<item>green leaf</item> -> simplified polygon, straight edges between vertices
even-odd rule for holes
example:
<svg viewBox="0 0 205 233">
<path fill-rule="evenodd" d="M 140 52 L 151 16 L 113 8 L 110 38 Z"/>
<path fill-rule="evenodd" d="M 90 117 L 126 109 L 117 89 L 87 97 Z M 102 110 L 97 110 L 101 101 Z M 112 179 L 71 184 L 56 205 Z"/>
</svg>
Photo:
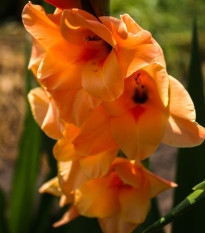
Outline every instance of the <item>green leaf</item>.
<svg viewBox="0 0 205 233">
<path fill-rule="evenodd" d="M 10 232 L 8 230 L 8 224 L 6 216 L 6 208 L 7 206 L 5 194 L 2 189 L 1 187 L 0 189 L 0 233 L 6 233 Z"/>
<path fill-rule="evenodd" d="M 53 14 L 54 10 L 55 12 L 55 7 L 52 5 L 44 1 L 42 1 L 41 5 L 43 6 L 46 12 L 46 13 L 51 14 Z"/>
<path fill-rule="evenodd" d="M 179 187 L 175 189 L 174 200 L 174 205 L 176 205 L 186 197 L 194 185 L 204 179 L 205 175 L 205 144 L 203 143 L 202 145 L 197 147 L 180 149 L 178 154 L 177 161 L 177 165 L 176 182 L 178 183 Z M 195 105 L 197 116 L 197 120 L 200 124 L 204 125 L 205 121 L 205 113 L 204 92 L 203 88 L 204 88 L 202 72 L 201 68 L 199 48 L 198 44 L 196 20 L 195 19 L 193 30 L 192 51 L 188 83 L 188 90 L 192 98 Z M 188 213 L 178 220 L 173 223 L 173 233 L 190 232 L 205 232 L 204 216 L 205 204 L 203 203 L 202 205 Z"/>
<path fill-rule="evenodd" d="M 174 208 L 173 208 L 171 212 L 164 217 L 163 217 L 143 231 L 143 233 L 151 233 L 158 232 L 158 230 L 179 217 L 180 217 L 179 220 L 181 219 L 183 214 L 189 210 L 198 205 L 205 201 L 205 190 L 197 189 L 199 190 L 197 190 L 193 192 L 188 196 L 180 203 Z M 195 231 L 189 230 L 191 231 L 184 231 L 184 230 L 180 232 L 182 233 L 183 232 L 205 232 L 203 231 Z M 191 227 L 190 223 L 189 222 L 188 226 Z M 184 225 L 181 226 L 184 227 Z"/>
<path fill-rule="evenodd" d="M 46 194 L 39 194 L 40 196 L 40 200 L 38 208 L 36 212 L 34 221 L 30 228 L 30 233 L 44 233 L 49 226 L 49 224 L 52 225 L 52 223 L 50 220 L 52 215 L 53 209 L 55 203 L 56 197 L 52 195 L 48 194 L 44 193 Z M 47 154 L 47 158 L 50 170 L 46 178 L 45 182 L 49 180 L 57 175 L 57 165 L 56 161 L 53 156 L 52 150 L 54 145 L 56 141 L 52 139 L 51 139 L 44 134 L 43 133 L 42 142 L 42 150 Z"/>
<path fill-rule="evenodd" d="M 26 233 L 29 227 L 31 221 L 32 213 L 34 202 L 34 194 L 36 182 L 38 168 L 40 155 L 41 135 L 40 129 L 35 122 L 29 106 L 27 102 L 27 107 L 25 120 L 24 127 L 19 146 L 18 156 L 17 157 L 16 166 L 14 171 L 12 188 L 10 204 L 9 221 L 9 225 L 11 233 Z M 32 81 L 33 76 L 29 70 L 26 77 L 26 86 L 27 92 L 31 89 L 33 80 Z M 30 55 L 28 53 L 27 58 L 27 63 Z"/>
<path fill-rule="evenodd" d="M 194 190 L 200 189 L 205 190 L 205 181 L 202 182 L 193 187 L 193 191 Z"/>
</svg>

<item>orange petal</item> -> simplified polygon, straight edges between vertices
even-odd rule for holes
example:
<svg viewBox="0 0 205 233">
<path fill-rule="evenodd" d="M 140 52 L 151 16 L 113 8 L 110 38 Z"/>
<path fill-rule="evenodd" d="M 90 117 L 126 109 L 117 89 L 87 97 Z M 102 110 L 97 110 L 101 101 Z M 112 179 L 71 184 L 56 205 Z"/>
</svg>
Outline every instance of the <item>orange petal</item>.
<svg viewBox="0 0 205 233">
<path fill-rule="evenodd" d="M 66 161 L 73 160 L 71 161 L 77 160 L 81 158 L 81 156 L 76 152 L 72 143 L 72 140 L 77 136 L 79 131 L 78 128 L 73 125 L 69 124 L 71 125 L 67 125 L 66 129 L 64 130 L 63 139 L 58 140 L 53 149 L 53 153 L 55 158 L 59 161 Z"/>
<path fill-rule="evenodd" d="M 128 14 L 123 14 L 125 15 L 121 15 L 121 18 L 124 23 L 126 26 L 128 32 L 131 33 L 136 34 L 140 31 L 144 29 L 140 27 Z"/>
<path fill-rule="evenodd" d="M 59 110 L 61 119 L 69 123 L 72 123 L 73 121 L 72 115 L 73 101 L 75 99 L 76 95 L 80 89 L 75 89 L 73 90 L 49 90 L 49 91 L 53 97 L 57 106 Z M 77 115 L 76 117 L 78 117 Z"/>
<path fill-rule="evenodd" d="M 115 47 L 115 41 L 112 34 L 108 28 L 97 20 L 94 16 L 82 10 L 78 9 L 74 9 L 70 10 L 65 10 L 64 13 L 61 24 L 65 24 L 61 26 L 63 31 L 62 32 L 65 37 L 68 41 L 70 41 L 69 36 L 71 32 L 71 30 L 76 30 L 74 33 L 74 37 L 77 38 L 77 42 L 79 43 L 79 37 L 81 37 L 86 33 L 85 30 L 89 30 L 99 37 L 101 38 L 113 47 Z M 72 38 L 72 42 L 74 42 Z"/>
<path fill-rule="evenodd" d="M 62 1 L 56 0 L 44 0 L 47 2 L 56 7 L 58 7 L 62 9 L 77 8 L 81 8 L 81 5 L 80 0 L 68 0 L 70 1 L 64 0 L 63 1 L 61 0 Z"/>
<path fill-rule="evenodd" d="M 100 226 L 102 229 L 104 233 L 129 233 L 133 231 L 137 226 L 137 224 L 135 224 L 125 221 L 121 216 L 119 211 L 114 214 L 105 218 L 102 218 L 98 219 Z"/>
<path fill-rule="evenodd" d="M 101 100 L 91 95 L 86 91 L 83 89 L 82 89 L 77 92 L 75 97 L 73 100 L 73 105 L 71 111 L 72 117 L 72 121 L 75 125 L 80 126 L 83 124 L 92 113 L 96 107 L 100 105 L 101 101 Z"/>
<path fill-rule="evenodd" d="M 174 117 L 176 116 L 182 118 L 182 119 L 186 119 L 194 122 L 195 121 L 196 115 L 193 102 L 192 102 L 191 98 L 186 90 L 181 83 L 174 78 L 173 77 L 169 76 L 170 88 L 170 99 L 169 108 L 170 114 Z"/>
<path fill-rule="evenodd" d="M 164 135 L 162 139 L 162 142 L 169 145 L 177 147 L 191 147 L 199 145 L 204 141 L 205 137 L 205 128 L 194 122 L 184 119 L 174 116 L 170 116 L 168 119 L 166 126 Z"/>
<path fill-rule="evenodd" d="M 66 212 L 60 220 L 53 224 L 53 227 L 58 227 L 70 222 L 71 221 L 78 217 L 79 215 L 79 214 L 76 207 L 73 205 L 69 208 L 68 212 L 67 210 Z"/>
<path fill-rule="evenodd" d="M 116 143 L 113 138 L 110 129 L 110 122 L 109 117 L 105 111 L 102 108 L 98 107 L 82 127 L 78 137 L 74 140 L 73 144 L 75 145 L 75 149 L 80 153 L 86 155 L 94 155 L 113 148 L 116 148 Z"/>
<path fill-rule="evenodd" d="M 117 193 L 117 189 L 111 188 L 109 182 L 110 184 L 109 178 L 96 178 L 98 179 L 93 179 L 90 181 L 86 183 L 77 190 L 76 189 L 75 198 L 75 202 L 74 202 L 80 214 L 89 217 L 97 217 L 101 218 L 106 217 L 112 214 L 119 209 L 119 203 L 116 197 Z"/>
<path fill-rule="evenodd" d="M 28 96 L 28 97 L 34 117 L 37 122 L 41 128 L 48 136 L 52 138 L 57 139 L 62 137 L 63 126 L 59 119 L 59 114 L 57 109 L 53 101 L 54 100 L 49 100 L 44 91 L 40 88 L 36 88 L 32 90 L 31 90 Z"/>
<path fill-rule="evenodd" d="M 49 193 L 56 196 L 61 196 L 62 194 L 61 188 L 60 188 L 58 180 L 58 177 L 55 177 L 53 178 L 42 185 L 39 190 L 40 193 Z"/>
<path fill-rule="evenodd" d="M 128 37 L 128 32 L 126 26 L 123 21 L 120 20 L 116 18 L 109 16 L 103 16 L 99 17 L 100 21 L 113 33 L 114 37 L 119 45 L 119 43 L 121 40 L 122 39 L 127 39 Z"/>
<path fill-rule="evenodd" d="M 73 160 L 71 161 L 77 160 L 81 158 L 81 156 L 76 152 L 72 143 L 66 143 L 66 140 L 62 139 L 64 140 L 58 140 L 58 141 L 55 145 L 53 149 L 53 153 L 56 160 L 57 159 L 59 161 L 68 161 Z"/>
<path fill-rule="evenodd" d="M 73 191 L 74 191 L 78 188 L 83 184 L 89 180 L 87 176 L 83 173 L 78 161 L 68 161 L 62 162 L 58 162 L 58 176 L 60 185 L 64 194 L 68 195 Z"/>
<path fill-rule="evenodd" d="M 177 184 L 173 182 L 166 180 L 152 173 L 148 170 L 143 167 L 142 168 L 146 175 L 148 180 L 149 180 L 150 190 L 150 199 L 156 196 L 160 193 L 170 188 L 178 187 L 177 186 Z"/>
<path fill-rule="evenodd" d="M 147 66 L 142 69 L 154 80 L 156 87 L 156 91 L 158 94 L 165 108 L 166 107 L 167 107 L 169 99 L 168 92 L 169 94 L 169 77 L 166 71 L 165 67 L 156 62 L 152 62 Z"/>
<path fill-rule="evenodd" d="M 60 113 L 60 117 L 67 122 L 70 122 L 78 126 L 78 127 L 81 126 L 94 110 L 101 102 L 101 100 L 91 95 L 86 91 L 83 89 L 76 89 L 74 90 L 60 90 L 54 91 L 50 90 L 51 93 L 59 109 Z"/>
<path fill-rule="evenodd" d="M 37 76 L 40 80 L 47 88 L 52 89 L 56 89 L 60 90 L 81 88 L 81 74 L 84 62 L 78 61 L 83 51 L 78 47 L 74 47 L 70 45 L 65 41 L 60 41 L 49 48 L 39 67 L 38 71 Z"/>
<path fill-rule="evenodd" d="M 123 15 L 122 20 L 116 19 L 112 17 L 100 17 L 100 19 L 109 29 L 113 34 L 117 42 L 118 46 L 116 50 L 117 57 L 123 72 L 124 76 L 128 77 L 139 69 L 148 64 L 154 59 L 159 62 L 163 65 L 165 65 L 162 50 L 158 44 L 154 41 L 151 35 L 148 31 L 143 30 L 131 17 L 127 15 Z"/>
<path fill-rule="evenodd" d="M 170 116 L 167 123 L 165 133 L 162 142 L 171 145 L 179 147 L 190 147 L 198 145 L 202 143 L 205 137 L 205 130 L 202 126 L 198 125 L 195 121 L 196 116 L 194 106 L 192 101 L 188 93 L 182 85 L 177 80 L 170 76 L 170 101 L 169 106 Z"/>
<path fill-rule="evenodd" d="M 35 76 L 37 76 L 37 72 L 40 64 L 42 60 L 45 55 L 45 50 L 35 38 L 33 38 L 33 44 L 31 53 L 31 57 L 29 63 L 28 68 L 31 69 Z"/>
<path fill-rule="evenodd" d="M 93 34 L 89 29 L 82 26 L 79 17 L 81 17 L 78 13 L 77 15 L 75 10 L 65 10 L 63 13 L 61 21 L 61 32 L 65 39 L 71 43 L 72 44 L 77 44 L 82 46 L 85 42 L 86 37 Z M 97 19 L 92 15 L 87 12 L 81 10 L 81 15 L 83 12 L 83 19 L 84 17 L 87 18 L 83 20 L 85 20 L 90 19 L 88 20 L 97 21 Z"/>
<path fill-rule="evenodd" d="M 44 8 L 38 5 L 33 5 L 30 1 L 24 8 L 22 13 L 22 17 L 24 25 L 27 30 L 43 47 L 47 48 L 58 41 L 58 40 L 62 38 L 58 25 L 56 25 L 54 21 L 58 21 L 59 23 L 59 16 L 58 14 L 54 14 L 54 15 L 50 17 L 46 14 Z M 53 19 L 56 18 L 55 20 Z"/>
<path fill-rule="evenodd" d="M 64 207 L 66 205 L 70 204 L 74 202 L 74 194 L 72 191 L 71 193 L 66 195 L 64 194 L 62 194 L 60 198 L 59 205 L 60 207 Z"/>
<path fill-rule="evenodd" d="M 62 137 L 63 125 L 60 121 L 59 117 L 59 113 L 53 100 L 51 99 L 50 103 L 49 104 L 48 110 L 42 125 L 41 127 L 44 132 L 50 137 L 56 139 L 58 139 Z"/>
<path fill-rule="evenodd" d="M 82 76 L 82 84 L 85 89 L 90 93 L 95 96 L 100 98 L 106 101 L 110 101 L 115 99 L 117 98 L 122 94 L 124 85 L 123 78 L 123 76 L 115 54 L 114 50 L 112 50 L 104 62 L 100 61 L 92 60 L 87 63 L 83 71 Z"/>
<path fill-rule="evenodd" d="M 139 162 L 135 162 L 134 166 L 129 160 L 124 160 L 124 162 L 119 163 L 114 166 L 114 168 L 119 176 L 120 178 L 124 183 L 136 188 L 140 188 L 142 186 L 142 182 L 144 177 L 142 170 L 141 172 L 141 167 L 142 167 L 140 163 Z"/>
<path fill-rule="evenodd" d="M 113 117 L 111 120 L 111 128 L 113 136 L 118 144 L 118 145 L 129 158 L 130 159 L 137 159 L 142 160 L 144 159 L 153 153 L 159 144 L 163 136 L 166 117 L 165 113 L 159 108 L 155 106 L 149 105 L 146 109 L 140 108 L 135 109 L 135 113 L 133 115 L 129 112 L 121 116 L 117 117 Z M 135 119 L 136 116 L 139 119 Z"/>
<path fill-rule="evenodd" d="M 112 162 L 115 158 L 117 154 L 118 150 L 119 149 L 113 149 L 96 155 L 90 156 L 86 156 L 86 157 L 81 159 L 80 161 L 80 165 L 82 169 L 88 177 L 92 178 L 96 178 L 105 175 L 105 174 L 108 170 L 109 169 Z"/>
<path fill-rule="evenodd" d="M 149 189 L 150 188 L 140 188 L 138 189 L 130 187 L 126 187 L 128 188 L 121 189 L 119 193 L 119 199 L 121 207 L 121 216 L 122 216 L 124 220 L 137 224 L 143 223 L 149 211 L 150 206 Z"/>
<path fill-rule="evenodd" d="M 123 47 L 119 47 L 118 51 L 116 52 L 118 60 L 122 69 L 123 73 L 126 77 L 128 77 L 141 68 L 147 65 L 157 56 L 159 51 L 159 47 L 156 44 L 146 43 L 146 37 L 148 41 L 149 37 L 150 39 L 150 35 L 147 31 L 142 31 L 138 33 L 138 35 L 139 39 L 136 39 L 136 43 L 134 49 L 133 46 L 128 45 Z M 140 37 L 144 37 L 144 43 L 142 38 Z"/>
</svg>

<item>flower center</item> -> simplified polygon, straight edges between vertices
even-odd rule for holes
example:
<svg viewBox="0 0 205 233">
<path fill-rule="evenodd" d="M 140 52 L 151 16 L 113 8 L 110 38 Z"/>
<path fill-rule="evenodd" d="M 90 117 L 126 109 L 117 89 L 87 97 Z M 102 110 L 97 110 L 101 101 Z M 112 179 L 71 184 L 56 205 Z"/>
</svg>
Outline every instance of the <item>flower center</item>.
<svg viewBox="0 0 205 233">
<path fill-rule="evenodd" d="M 111 188 L 115 188 L 119 189 L 123 187 L 124 185 L 123 181 L 119 178 L 118 174 L 114 171 L 114 172 L 111 173 L 110 178 L 110 186 Z"/>
<path fill-rule="evenodd" d="M 102 39 L 96 35 L 92 35 L 94 36 L 87 36 L 86 39 L 88 41 L 98 41 Z"/>
<path fill-rule="evenodd" d="M 140 77 L 141 74 L 139 72 L 135 78 L 136 86 L 136 87 L 133 99 L 135 103 L 142 104 L 146 102 L 148 98 L 147 88 L 145 86 L 142 81 Z"/>
</svg>

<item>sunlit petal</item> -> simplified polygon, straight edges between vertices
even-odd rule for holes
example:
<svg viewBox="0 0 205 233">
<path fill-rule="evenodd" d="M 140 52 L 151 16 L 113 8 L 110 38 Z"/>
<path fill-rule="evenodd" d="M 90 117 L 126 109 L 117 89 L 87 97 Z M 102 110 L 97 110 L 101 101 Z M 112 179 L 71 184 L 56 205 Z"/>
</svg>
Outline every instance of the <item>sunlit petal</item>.
<svg viewBox="0 0 205 233">
<path fill-rule="evenodd" d="M 40 193 L 49 193 L 56 196 L 61 196 L 62 194 L 62 192 L 58 181 L 58 177 L 55 177 L 53 178 L 42 185 L 39 190 Z"/>
<path fill-rule="evenodd" d="M 89 118 L 88 120 L 82 127 L 78 137 L 72 142 L 75 146 L 76 151 L 80 153 L 85 155 L 89 155 L 93 154 L 94 155 L 110 149 L 118 147 L 117 146 L 115 140 L 114 140 L 110 130 L 110 126 L 109 115 L 100 107 L 96 109 L 96 110 Z M 92 146 L 90 146 L 91 141 L 92 142 Z"/>
<path fill-rule="evenodd" d="M 106 101 L 110 101 L 115 99 L 121 95 L 123 91 L 123 76 L 115 54 L 114 50 L 112 50 L 107 58 L 103 61 L 99 60 L 98 62 L 94 60 L 92 60 L 86 64 L 82 74 L 82 84 L 85 89 L 90 93 L 95 96 L 100 98 Z"/>
<path fill-rule="evenodd" d="M 60 31 L 58 27 L 54 22 L 54 20 L 53 20 L 46 15 L 45 11 L 42 6 L 37 5 L 33 5 L 30 1 L 24 8 L 22 15 L 23 22 L 25 27 L 29 32 L 40 44 L 46 48 L 50 47 L 53 44 L 62 38 Z M 56 14 L 52 16 L 52 17 L 59 21 L 59 16 L 60 15 Z"/>
<path fill-rule="evenodd" d="M 148 108 L 144 109 L 138 107 L 133 114 L 129 112 L 119 117 L 113 117 L 111 120 L 111 127 L 112 133 L 118 145 L 130 159 L 137 159 L 142 160 L 153 153 L 156 149 L 160 142 L 163 136 L 165 124 L 166 116 L 162 110 L 150 105 Z M 135 117 L 136 114 L 137 120 Z"/>
<path fill-rule="evenodd" d="M 193 103 L 188 93 L 182 85 L 177 80 L 170 76 L 169 78 L 170 82 L 170 101 L 169 106 L 170 116 L 167 122 L 164 136 L 162 142 L 173 146 L 182 147 L 190 147 L 198 145 L 202 143 L 205 138 L 205 128 L 204 128 L 195 122 L 196 115 Z"/>
<path fill-rule="evenodd" d="M 63 192 L 67 195 L 68 195 L 73 191 L 80 187 L 83 184 L 89 180 L 87 176 L 83 173 L 78 161 L 67 161 L 63 162 L 62 161 L 58 162 L 58 173 L 59 183 Z"/>
<path fill-rule="evenodd" d="M 92 178 L 96 178 L 105 175 L 106 172 L 108 172 L 108 168 L 109 170 L 111 164 L 117 155 L 118 149 L 113 149 L 108 151 L 95 155 L 85 157 L 80 160 L 80 165 L 82 169 L 88 177 Z"/>
<path fill-rule="evenodd" d="M 32 90 L 31 90 L 28 96 L 28 97 L 34 117 L 37 122 L 42 129 L 48 136 L 52 138 L 57 139 L 62 137 L 63 126 L 59 119 L 59 113 L 57 108 L 52 99 L 50 100 L 43 90 L 40 88 L 36 88 Z"/>
</svg>

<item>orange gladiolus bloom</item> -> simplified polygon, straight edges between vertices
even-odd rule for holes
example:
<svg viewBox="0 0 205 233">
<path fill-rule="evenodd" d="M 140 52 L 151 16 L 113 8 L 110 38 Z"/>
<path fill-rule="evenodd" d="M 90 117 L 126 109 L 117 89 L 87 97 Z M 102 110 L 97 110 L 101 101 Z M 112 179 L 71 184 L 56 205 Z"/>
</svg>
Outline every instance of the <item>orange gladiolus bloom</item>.
<svg viewBox="0 0 205 233">
<path fill-rule="evenodd" d="M 67 204 L 72 204 L 68 211 L 64 215 L 61 220 L 53 225 L 56 227 L 69 222 L 80 215 L 91 217 L 97 217 L 104 233 L 126 233 L 130 232 L 145 220 L 149 210 L 150 203 L 150 199 L 154 197 L 161 192 L 172 187 L 176 187 L 175 183 L 167 181 L 161 178 L 156 176 L 143 167 L 139 162 L 120 158 L 116 158 L 112 164 L 108 172 L 104 176 L 91 179 L 84 174 L 76 167 L 75 163 L 71 164 L 59 164 L 59 176 L 54 178 L 47 182 L 40 188 L 40 192 L 47 192 L 60 197 L 60 205 L 61 207 Z"/>
<path fill-rule="evenodd" d="M 129 159 L 137 159 L 142 160 L 153 153 L 161 141 L 170 145 L 181 147 L 186 147 L 198 145 L 203 142 L 205 135 L 205 129 L 195 122 L 195 113 L 194 106 L 189 95 L 182 85 L 175 79 L 169 76 L 163 66 L 156 62 L 152 62 L 151 64 L 137 71 L 125 80 L 125 89 L 123 94 L 115 101 L 103 103 L 100 107 L 99 106 L 82 127 L 78 137 L 74 140 L 74 144 L 77 151 L 81 153 L 87 153 L 89 154 L 102 152 L 103 148 L 109 149 L 109 145 L 106 141 L 117 143 L 120 149 L 127 155 Z M 97 131 L 101 138 L 101 148 L 99 146 L 98 138 L 95 136 Z M 92 147 L 88 146 L 90 141 L 92 141 Z"/>
<path fill-rule="evenodd" d="M 89 180 L 83 184 L 73 192 L 74 194 L 74 202 L 72 207 L 56 225 L 58 226 L 72 220 L 65 216 L 71 216 L 75 206 L 79 214 L 90 217 L 97 217 L 104 233 L 126 233 L 130 232 L 138 225 L 142 223 L 145 219 L 149 210 L 150 204 L 150 199 L 154 197 L 161 192 L 172 187 L 176 187 L 176 184 L 165 180 L 156 176 L 143 167 L 139 162 L 120 158 L 116 158 L 108 171 L 104 176 Z"/>
<path fill-rule="evenodd" d="M 37 52 L 41 51 L 41 55 L 36 62 L 35 52 L 31 58 L 31 64 L 37 68 L 36 74 L 41 84 L 45 86 L 52 95 L 60 111 L 62 119 L 80 126 L 94 109 L 103 101 L 112 101 L 119 97 L 123 92 L 124 86 L 124 79 L 139 69 L 148 64 L 155 58 L 164 64 L 163 55 L 160 47 L 152 38 L 151 34 L 141 28 L 127 15 L 122 16 L 122 20 L 106 16 L 100 17 L 100 21 L 90 14 L 80 9 L 58 10 L 53 14 L 47 15 L 42 7 L 30 3 L 25 6 L 22 16 L 25 27 L 30 33 L 35 41 L 34 51 L 38 47 Z"/>
</svg>

